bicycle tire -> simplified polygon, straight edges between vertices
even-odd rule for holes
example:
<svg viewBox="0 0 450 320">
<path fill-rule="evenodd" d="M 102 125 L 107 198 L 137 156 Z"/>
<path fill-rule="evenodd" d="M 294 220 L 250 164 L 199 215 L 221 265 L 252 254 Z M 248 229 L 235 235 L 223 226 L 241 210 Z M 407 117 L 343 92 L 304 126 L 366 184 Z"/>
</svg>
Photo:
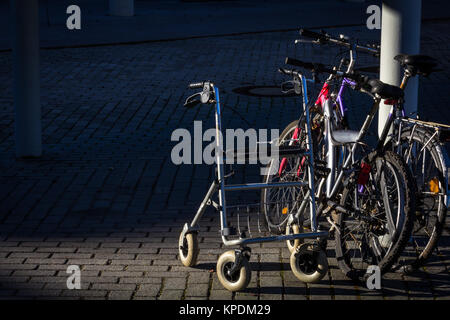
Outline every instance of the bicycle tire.
<svg viewBox="0 0 450 320">
<path fill-rule="evenodd" d="M 269 198 L 268 193 L 272 190 L 268 189 L 262 189 L 261 192 L 261 210 L 264 214 L 265 220 L 268 228 L 271 233 L 281 234 L 285 232 L 285 227 L 288 217 L 287 213 L 284 215 L 277 211 L 271 209 L 267 204 L 271 202 Z M 302 122 L 303 116 L 300 120 L 296 120 L 287 125 L 279 137 L 279 147 L 285 141 L 291 139 L 294 131 L 298 124 Z M 267 167 L 268 172 L 263 178 L 263 183 L 268 183 L 272 182 L 276 176 L 269 173 L 273 171 L 272 167 L 278 163 L 272 160 Z M 292 167 L 298 167 L 294 160 L 299 160 L 296 158 L 289 158 L 288 163 L 290 162 Z M 295 188 L 301 188 L 299 187 L 292 187 Z"/>
<path fill-rule="evenodd" d="M 438 243 L 444 228 L 445 224 L 447 209 L 445 201 L 446 195 L 444 174 L 447 172 L 445 162 L 445 158 L 446 151 L 435 137 L 428 130 L 420 128 L 412 129 L 411 127 L 407 127 L 402 130 L 400 138 L 400 144 L 401 148 L 404 144 L 410 148 L 412 143 L 417 144 L 420 149 L 424 148 L 420 154 L 422 157 L 422 172 L 425 165 L 426 158 L 425 150 L 430 155 L 429 159 L 432 160 L 434 168 L 426 169 L 432 176 L 419 178 L 420 173 L 416 172 L 417 166 L 412 163 L 416 162 L 413 157 L 408 155 L 408 150 L 400 148 L 401 155 L 410 169 L 417 186 L 417 191 L 416 218 L 414 222 L 413 232 L 410 243 L 414 246 L 412 252 L 415 252 L 416 256 L 412 258 L 407 256 L 403 257 L 402 265 L 409 266 L 416 269 L 424 265 L 432 254 Z M 423 233 L 419 232 L 422 228 L 425 220 L 430 221 L 430 212 L 426 209 L 435 207 L 437 204 L 436 218 L 430 224 L 430 228 Z M 433 179 L 437 179 L 439 189 L 437 193 L 431 197 L 427 189 Z M 421 246 L 419 245 L 424 242 L 421 238 L 429 235 L 425 245 Z M 431 205 L 430 198 L 435 199 Z"/>
<path fill-rule="evenodd" d="M 273 211 L 269 210 L 265 204 L 268 202 L 267 198 L 267 194 L 271 189 L 265 189 L 261 191 L 261 211 L 263 212 L 266 219 L 266 224 L 271 232 L 279 234 L 285 233 L 285 227 L 289 215 L 287 214 L 283 217 L 281 217 Z M 306 118 L 303 113 L 299 120 L 292 121 L 282 132 L 279 137 L 279 141 L 282 143 L 292 138 L 295 129 L 300 125 L 300 137 L 297 138 L 303 148 L 306 148 L 305 122 Z M 282 175 L 278 176 L 279 179 L 285 181 L 295 181 L 302 180 L 306 181 L 307 170 L 301 170 L 302 163 L 299 157 L 295 158 L 289 158 L 285 159 L 290 163 L 293 172 L 284 169 Z M 312 141 L 314 154 L 316 158 L 320 158 L 320 149 L 319 151 L 320 139 L 322 136 L 322 125 L 318 125 L 314 128 L 312 128 Z M 308 189 L 307 187 L 296 187 L 299 191 L 295 197 L 291 197 L 287 202 L 295 203 L 292 209 L 297 209 L 300 205 Z M 266 174 L 263 178 L 263 183 L 272 182 L 277 175 Z M 271 172 L 274 161 L 271 161 L 268 167 L 269 174 Z M 309 202 L 305 208 L 309 218 Z M 312 112 L 311 117 L 312 119 L 315 111 L 309 111 Z M 296 210 L 290 210 L 291 212 Z"/>
<path fill-rule="evenodd" d="M 367 263 L 367 267 L 371 265 L 377 265 L 380 269 L 381 274 L 386 273 L 398 259 L 406 245 L 411 233 L 413 225 L 413 215 L 415 211 L 415 189 L 412 177 L 402 158 L 397 154 L 391 151 L 388 151 L 383 154 L 379 155 L 373 159 L 370 165 L 378 169 L 377 164 L 385 164 L 385 167 L 390 169 L 397 184 L 398 195 L 403 194 L 402 198 L 403 202 L 398 205 L 397 213 L 402 213 L 402 217 L 398 216 L 393 237 L 386 237 L 386 234 L 376 235 L 374 225 L 367 225 L 366 229 L 371 230 L 375 235 L 370 238 L 371 243 L 361 242 L 356 250 L 351 251 L 346 237 L 351 231 L 346 233 L 348 226 L 351 225 L 352 217 L 343 213 L 333 213 L 333 218 L 340 231 L 335 233 L 335 244 L 336 258 L 340 268 L 346 276 L 354 280 L 363 281 L 366 276 L 367 269 L 363 264 L 356 266 L 360 259 L 363 263 L 366 258 L 366 253 L 362 250 L 368 250 L 373 243 L 378 243 L 382 248 L 373 248 L 368 254 L 372 260 Z M 348 182 L 344 187 L 340 201 L 340 205 L 350 210 L 356 205 L 352 202 L 351 196 L 351 192 L 355 192 L 358 197 L 356 172 L 353 172 Z M 375 261 L 374 251 L 383 249 L 389 244 L 385 254 L 379 261 Z M 381 211 L 376 207 L 376 212 L 373 208 L 363 209 L 369 213 L 365 216 L 377 216 L 374 213 Z M 379 185 L 384 185 L 381 190 L 385 190 L 389 187 L 389 183 L 380 181 Z M 350 236 L 351 240 L 358 246 L 355 233 Z M 389 197 L 385 192 L 383 199 L 384 207 Z M 361 257 L 356 257 L 359 248 Z M 387 177 L 385 173 L 379 176 Z M 370 188 L 366 186 L 366 193 Z M 351 257 L 351 252 L 354 252 L 353 257 Z M 383 241 L 385 241 L 385 245 L 383 248 Z M 376 200 L 377 205 L 380 200 Z M 371 196 L 366 198 L 370 200 Z M 377 192 L 375 188 L 373 192 Z"/>
</svg>

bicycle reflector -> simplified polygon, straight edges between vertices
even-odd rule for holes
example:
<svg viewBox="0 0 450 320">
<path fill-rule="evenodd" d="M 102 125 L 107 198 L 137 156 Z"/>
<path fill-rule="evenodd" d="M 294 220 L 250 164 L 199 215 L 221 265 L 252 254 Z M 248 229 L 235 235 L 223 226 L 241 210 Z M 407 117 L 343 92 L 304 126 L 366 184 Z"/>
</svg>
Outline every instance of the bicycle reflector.
<svg viewBox="0 0 450 320">
<path fill-rule="evenodd" d="M 369 174 L 371 170 L 371 166 L 367 163 L 363 161 L 361 164 L 361 168 L 358 176 L 358 180 L 357 181 L 358 185 L 364 185 L 368 182 Z"/>
<path fill-rule="evenodd" d="M 288 208 L 286 207 L 285 206 L 282 210 L 282 214 L 284 215 L 288 213 Z"/>
<path fill-rule="evenodd" d="M 398 100 L 394 99 L 385 99 L 384 102 L 385 105 L 394 105 L 398 104 Z"/>
<path fill-rule="evenodd" d="M 437 178 L 436 177 L 432 179 L 431 179 L 429 183 L 430 191 L 435 194 L 437 194 L 439 191 L 439 182 Z"/>
</svg>

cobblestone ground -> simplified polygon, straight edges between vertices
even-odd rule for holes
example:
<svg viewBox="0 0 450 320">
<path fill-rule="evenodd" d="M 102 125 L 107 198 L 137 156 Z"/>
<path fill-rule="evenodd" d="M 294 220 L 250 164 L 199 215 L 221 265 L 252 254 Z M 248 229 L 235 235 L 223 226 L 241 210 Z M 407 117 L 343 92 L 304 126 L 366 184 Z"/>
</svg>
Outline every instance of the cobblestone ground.
<svg viewBox="0 0 450 320">
<path fill-rule="evenodd" d="M 252 246 L 252 280 L 247 291 L 235 294 L 225 291 L 218 281 L 214 266 L 220 253 L 225 251 L 218 234 L 219 224 L 216 213 L 210 211 L 201 221 L 199 266 L 192 268 L 183 268 L 177 258 L 177 241 L 182 225 L 192 217 L 214 174 L 213 168 L 201 165 L 174 166 L 170 161 L 171 133 L 176 128 L 193 129 L 193 120 L 202 120 L 204 128 L 213 127 L 213 109 L 203 106 L 189 110 L 183 109 L 182 102 L 191 92 L 185 88 L 188 82 L 212 79 L 221 89 L 224 106 L 224 128 L 249 128 L 228 106 L 234 107 L 254 128 L 282 128 L 298 115 L 299 107 L 294 98 L 264 98 L 243 96 L 233 93 L 232 88 L 253 84 L 266 85 L 279 84 L 284 78 L 275 71 L 287 55 L 329 63 L 336 52 L 305 47 L 294 47 L 295 31 L 141 44 L 42 51 L 41 71 L 44 155 L 38 160 L 15 160 L 14 155 L 14 131 L 11 85 L 11 56 L 7 51 L 0 54 L 0 297 L 7 298 L 112 299 L 429 299 L 450 299 L 448 225 L 434 259 L 422 271 L 407 276 L 400 273 L 389 273 L 384 278 L 381 291 L 374 292 L 355 285 L 346 279 L 337 267 L 333 254 L 333 242 L 329 242 L 329 273 L 320 283 L 308 285 L 298 282 L 290 270 L 288 252 L 283 242 Z M 423 23 L 422 52 L 440 58 L 444 70 L 422 81 L 420 92 L 420 112 L 430 119 L 450 123 L 449 100 L 449 64 L 450 41 L 448 21 Z M 80 265 L 82 290 L 68 290 L 66 285 L 68 265 Z M 364 99 L 352 94 L 351 123 L 358 124 L 365 112 Z M 251 168 L 243 168 L 233 181 L 258 181 L 261 177 Z M 375 38 L 379 35 L 355 27 L 336 30 L 363 38 Z"/>
</svg>

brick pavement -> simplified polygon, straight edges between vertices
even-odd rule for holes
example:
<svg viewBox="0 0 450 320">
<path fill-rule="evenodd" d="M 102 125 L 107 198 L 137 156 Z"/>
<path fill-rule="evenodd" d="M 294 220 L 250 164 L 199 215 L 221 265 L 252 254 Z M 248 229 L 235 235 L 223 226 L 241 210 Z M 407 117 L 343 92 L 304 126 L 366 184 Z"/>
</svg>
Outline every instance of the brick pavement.
<svg viewBox="0 0 450 320">
<path fill-rule="evenodd" d="M 213 126 L 213 110 L 202 106 L 188 111 L 180 106 L 190 90 L 185 89 L 187 82 L 212 79 L 220 86 L 224 105 L 224 127 L 245 129 L 249 127 L 226 106 L 234 106 L 256 128 L 282 128 L 299 114 L 293 98 L 257 98 L 233 94 L 232 88 L 252 84 L 271 85 L 284 80 L 276 71 L 287 55 L 328 62 L 332 56 L 329 51 L 293 46 L 296 32 L 277 32 L 252 35 L 232 36 L 121 46 L 43 50 L 41 63 L 44 155 L 37 160 L 18 160 L 14 159 L 13 118 L 10 52 L 0 53 L 0 298 L 47 299 L 340 299 L 450 299 L 448 228 L 439 248 L 439 254 L 421 271 L 410 276 L 392 272 L 384 277 L 382 292 L 374 292 L 354 285 L 342 275 L 333 258 L 333 242 L 328 242 L 330 271 L 320 283 L 307 285 L 296 280 L 289 268 L 289 254 L 283 243 L 272 243 L 254 246 L 251 262 L 252 280 L 246 292 L 233 294 L 223 289 L 214 270 L 217 258 L 224 250 L 219 238 L 217 216 L 210 211 L 201 222 L 199 266 L 185 269 L 177 259 L 177 239 L 183 223 L 191 218 L 214 173 L 212 168 L 201 165 L 174 166 L 170 163 L 171 133 L 177 127 L 193 129 L 193 120 L 203 120 L 204 129 Z M 420 111 L 432 120 L 450 123 L 449 98 L 443 95 L 449 88 L 449 71 L 443 71 L 421 82 Z M 445 70 L 449 69 L 448 55 L 450 43 L 448 20 L 423 23 L 422 52 L 440 58 Z M 68 290 L 66 268 L 73 264 L 81 266 L 82 290 Z M 335 30 L 367 38 L 376 38 L 377 34 L 354 27 Z M 253 168 L 243 168 L 236 181 L 259 179 Z M 352 114 L 351 123 L 358 123 L 364 113 L 359 106 Z M 353 93 L 350 105 L 363 105 L 364 100 Z"/>
</svg>

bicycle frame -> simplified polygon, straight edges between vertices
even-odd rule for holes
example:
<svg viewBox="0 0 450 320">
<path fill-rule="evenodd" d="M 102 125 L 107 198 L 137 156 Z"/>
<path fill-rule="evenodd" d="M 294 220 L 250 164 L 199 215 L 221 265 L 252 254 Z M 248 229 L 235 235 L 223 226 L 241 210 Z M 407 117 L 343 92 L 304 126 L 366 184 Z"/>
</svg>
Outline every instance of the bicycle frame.
<svg viewBox="0 0 450 320">
<path fill-rule="evenodd" d="M 403 125 L 412 125 L 412 130 L 416 130 L 417 127 L 427 130 L 433 130 L 434 131 L 429 140 L 425 142 L 426 146 L 434 137 L 438 137 L 441 131 L 440 124 L 436 124 L 430 125 L 417 119 L 413 119 L 406 116 L 403 104 L 396 101 L 392 101 L 388 103 L 391 105 L 391 109 L 378 141 L 376 149 L 381 150 L 385 147 L 391 138 L 395 138 L 394 142 L 397 146 L 396 152 L 399 153 L 401 134 Z M 442 167 L 447 169 L 442 172 L 444 180 L 444 186 L 445 191 L 444 200 L 445 206 L 448 207 L 450 203 L 449 176 L 450 159 L 446 152 L 441 149 L 443 148 L 437 148 L 437 150 Z M 355 83 L 349 79 L 343 78 L 339 92 L 336 98 L 336 102 L 339 106 L 343 117 L 345 117 L 345 110 L 343 99 L 344 88 L 349 85 L 354 85 Z M 400 86 L 401 90 L 405 88 L 411 75 L 406 69 Z M 389 134 L 392 128 L 393 130 L 392 134 Z M 450 130 L 447 125 L 445 129 Z M 395 120 L 399 118 L 399 122 Z"/>
<path fill-rule="evenodd" d="M 329 91 L 327 82 L 325 82 L 316 101 L 323 108 L 325 129 L 325 137 L 327 145 L 327 167 L 331 170 L 326 178 L 321 178 L 317 189 L 316 198 L 321 196 L 325 182 L 326 184 L 326 205 L 331 206 L 338 211 L 349 214 L 348 210 L 340 206 L 331 199 L 336 197 L 341 186 L 346 171 L 350 171 L 355 162 L 355 154 L 359 144 L 365 136 L 378 110 L 381 99 L 374 97 L 374 102 L 358 134 L 356 141 L 353 143 L 349 153 L 343 160 L 343 164 L 336 175 L 335 153 L 336 147 L 341 144 L 333 140 L 332 135 L 332 102 L 328 95 Z M 345 115 L 345 109 L 342 98 L 343 93 L 346 86 L 355 84 L 352 80 L 344 78 L 337 96 L 340 111 Z M 295 215 L 295 219 L 299 219 L 303 214 L 306 204 L 305 199 Z M 379 152 L 383 145 L 379 144 L 375 150 Z M 305 198 L 311 196 L 307 191 Z M 321 214 L 320 209 L 317 215 Z"/>
</svg>

